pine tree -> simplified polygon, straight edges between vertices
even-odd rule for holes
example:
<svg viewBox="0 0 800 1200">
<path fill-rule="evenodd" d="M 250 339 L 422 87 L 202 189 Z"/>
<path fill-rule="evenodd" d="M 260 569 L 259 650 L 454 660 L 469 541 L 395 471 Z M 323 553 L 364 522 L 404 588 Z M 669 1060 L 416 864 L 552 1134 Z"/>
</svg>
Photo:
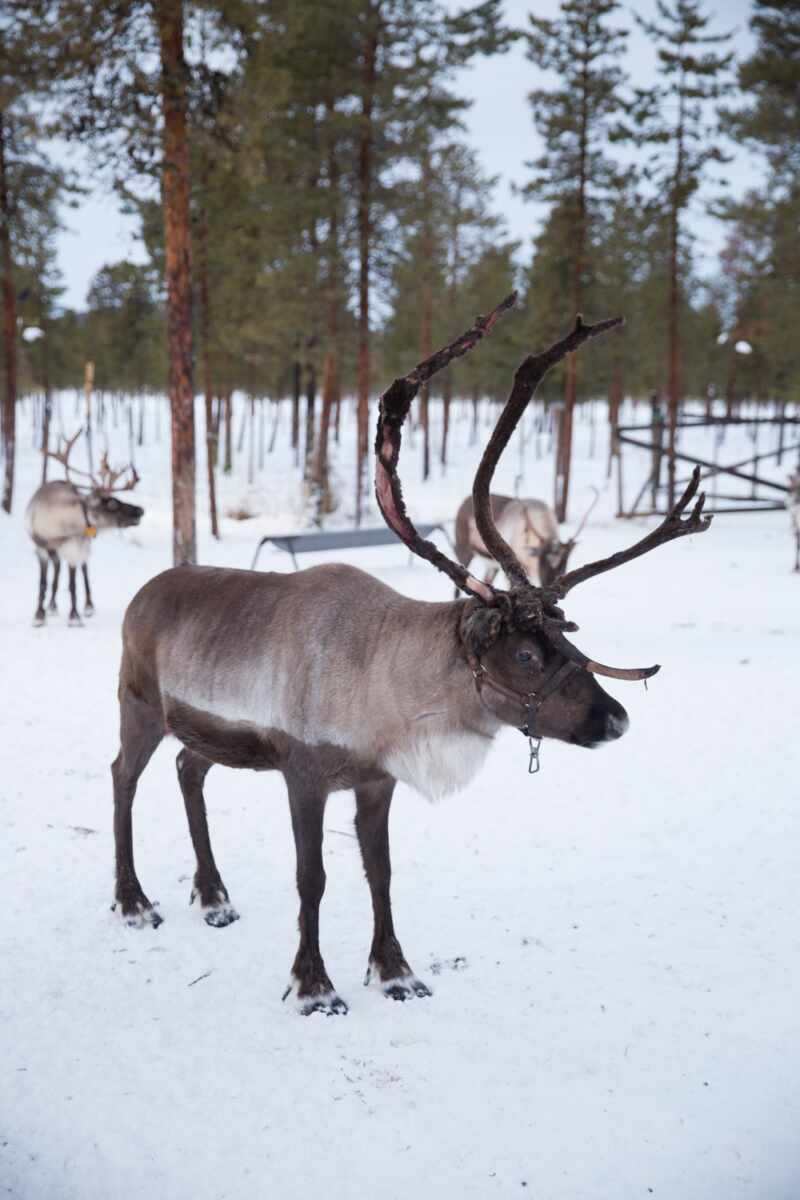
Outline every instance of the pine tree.
<svg viewBox="0 0 800 1200">
<path fill-rule="evenodd" d="M 669 227 L 668 362 L 668 502 L 671 508 L 676 498 L 676 461 L 674 456 L 678 415 L 683 394 L 681 314 L 682 302 L 682 243 L 688 236 L 684 226 L 689 203 L 701 185 L 708 164 L 725 162 L 713 122 L 709 122 L 708 105 L 721 95 L 732 54 L 716 53 L 712 48 L 728 43 L 730 35 L 712 35 L 705 33 L 710 19 L 702 12 L 699 0 L 657 0 L 658 21 L 651 22 L 636 16 L 638 24 L 657 45 L 661 84 L 646 95 L 640 93 L 640 134 L 642 142 L 653 147 L 649 172 L 658 192 L 665 196 Z"/>
<path fill-rule="evenodd" d="M 143 176 L 160 181 L 164 230 L 164 275 L 167 298 L 167 332 L 172 438 L 173 557 L 176 563 L 196 560 L 195 495 L 195 449 L 192 338 L 192 298 L 189 143 L 187 119 L 189 75 L 185 51 L 183 0 L 135 0 L 123 6 L 110 6 L 98 0 L 53 0 L 52 8 L 65 50 L 57 65 L 63 99 L 63 133 L 88 143 L 121 184 Z"/>
<path fill-rule="evenodd" d="M 626 32 L 608 25 L 608 19 L 620 9 L 617 0 L 562 0 L 559 18 L 552 20 L 531 16 L 527 41 L 530 60 L 558 74 L 558 84 L 552 89 L 537 89 L 530 94 L 535 124 L 545 143 L 545 154 L 533 164 L 534 176 L 524 190 L 528 196 L 557 205 L 567 238 L 569 278 L 563 284 L 573 315 L 583 311 L 586 289 L 591 270 L 591 234 L 615 180 L 614 169 L 606 154 L 609 138 L 617 129 L 624 106 L 622 94 L 624 76 L 618 61 L 624 49 Z M 565 367 L 564 406 L 556 455 L 555 508 L 559 520 L 566 520 L 569 494 L 573 413 L 577 395 L 577 357 L 570 354 Z M 556 310 L 566 316 L 564 299 Z"/>
<path fill-rule="evenodd" d="M 51 167 L 41 148 L 48 131 L 35 113 L 35 106 L 48 91 L 48 34 L 38 5 L 19 3 L 9 13 L 0 15 L 0 274 L 2 281 L 3 396 L 1 421 L 4 473 L 0 506 L 10 514 L 13 501 L 16 445 L 17 359 L 17 257 L 25 244 L 40 237 L 54 218 L 54 195 L 67 186 L 67 175 Z"/>
</svg>

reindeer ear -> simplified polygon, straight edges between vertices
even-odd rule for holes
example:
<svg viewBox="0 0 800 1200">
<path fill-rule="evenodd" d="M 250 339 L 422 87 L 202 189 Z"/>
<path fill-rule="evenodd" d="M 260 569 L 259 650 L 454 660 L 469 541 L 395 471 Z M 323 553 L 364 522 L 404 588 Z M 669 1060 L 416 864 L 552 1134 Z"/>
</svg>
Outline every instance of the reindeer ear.
<svg viewBox="0 0 800 1200">
<path fill-rule="evenodd" d="M 466 607 L 462 616 L 459 632 L 463 643 L 469 655 L 478 659 L 488 651 L 501 635 L 505 619 L 499 608 L 491 607 L 476 603 L 470 603 Z"/>
</svg>

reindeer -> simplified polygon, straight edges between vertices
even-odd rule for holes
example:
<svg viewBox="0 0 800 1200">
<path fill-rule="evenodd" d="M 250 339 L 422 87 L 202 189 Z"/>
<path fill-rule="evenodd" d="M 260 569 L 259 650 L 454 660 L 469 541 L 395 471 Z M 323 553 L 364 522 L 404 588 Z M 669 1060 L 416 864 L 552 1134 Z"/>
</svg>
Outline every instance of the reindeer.
<svg viewBox="0 0 800 1200">
<path fill-rule="evenodd" d="M 794 532 L 796 547 L 794 572 L 800 572 L 800 469 L 788 478 L 789 489 L 787 500 L 787 505 Z"/>
<path fill-rule="evenodd" d="M 144 512 L 143 508 L 119 500 L 114 493 L 131 490 L 140 479 L 132 465 L 114 471 L 109 465 L 107 455 L 103 455 L 98 476 L 77 469 L 69 463 L 69 456 L 82 430 L 69 439 L 62 439 L 59 451 L 48 451 L 48 455 L 64 467 L 66 479 L 46 483 L 39 487 L 30 500 L 25 514 L 26 528 L 35 545 L 40 567 L 38 603 L 33 622 L 36 627 L 44 625 L 48 560 L 53 566 L 53 578 L 48 612 L 57 613 L 56 597 L 62 557 L 68 564 L 71 607 L 68 621 L 70 626 L 82 626 L 82 621 L 77 610 L 76 587 L 76 569 L 81 565 L 85 591 L 85 614 L 90 617 L 94 612 L 88 573 L 88 561 L 92 540 L 101 529 L 137 526 Z M 73 476 L 87 479 L 89 484 L 76 482 Z M 124 477 L 124 482 L 118 486 L 118 481 Z"/>
<path fill-rule="evenodd" d="M 557 519 L 545 501 L 531 498 L 514 498 L 496 493 L 491 493 L 490 500 L 495 525 L 518 559 L 528 564 L 528 578 L 532 583 L 547 586 L 566 570 L 569 558 L 586 523 L 600 495 L 594 488 L 595 496 L 573 536 L 565 542 L 561 542 Z M 458 510 L 455 523 L 455 552 L 458 562 L 468 568 L 474 555 L 490 558 L 481 539 L 475 520 L 473 499 L 470 495 L 463 501 Z M 484 576 L 484 582 L 492 583 L 499 569 L 497 563 L 491 563 Z"/>
<path fill-rule="evenodd" d="M 133 599 L 125 615 L 119 687 L 121 746 L 112 766 L 116 855 L 115 908 L 128 925 L 157 927 L 163 919 L 145 895 L 135 870 L 132 846 L 132 807 L 139 777 L 166 733 L 178 738 L 177 772 L 197 862 L 191 894 L 209 926 L 225 927 L 238 918 L 212 854 L 203 793 L 204 780 L 212 765 L 279 771 L 285 779 L 296 847 L 300 940 L 286 991 L 302 1014 L 347 1012 L 326 970 L 319 944 L 319 911 L 326 880 L 322 859 L 323 816 L 329 792 L 351 788 L 355 794 L 355 826 L 372 900 L 374 927 L 365 983 L 373 979 L 385 996 L 398 1000 L 431 995 L 429 987 L 411 969 L 395 933 L 390 900 L 389 810 L 398 779 L 431 798 L 451 792 L 472 780 L 502 726 L 519 729 L 537 750 L 540 738 L 555 738 L 588 749 L 621 737 L 628 725 L 627 713 L 596 679 L 643 680 L 660 668 L 616 669 L 587 658 L 566 636 L 578 627 L 568 621 L 558 603 L 574 586 L 676 538 L 708 528 L 701 495 L 688 518 L 682 515 L 698 489 L 698 473 L 665 521 L 629 549 L 559 576 L 547 589 L 530 583 L 526 570 L 495 526 L 489 499 L 493 469 L 544 373 L 582 343 L 621 324 L 621 317 L 586 326 L 579 317 L 572 331 L 545 352 L 525 359 L 479 466 L 473 489 L 476 520 L 483 542 L 510 582 L 507 592 L 484 583 L 419 536 L 405 508 L 398 472 L 402 427 L 418 389 L 448 363 L 472 349 L 516 301 L 513 294 L 461 336 L 392 384 L 381 397 L 376 442 L 376 494 L 384 520 L 410 550 L 445 573 L 467 596 L 452 602 L 428 602 L 407 598 L 364 572 L 345 564 L 317 566 L 289 575 L 186 565 L 167 570 L 147 583 Z"/>
</svg>

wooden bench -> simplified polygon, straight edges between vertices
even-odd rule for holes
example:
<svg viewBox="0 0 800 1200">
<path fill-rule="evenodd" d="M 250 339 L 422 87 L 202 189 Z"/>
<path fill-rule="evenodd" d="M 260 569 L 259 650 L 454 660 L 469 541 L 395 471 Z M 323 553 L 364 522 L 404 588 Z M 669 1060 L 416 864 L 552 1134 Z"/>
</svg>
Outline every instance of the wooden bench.
<svg viewBox="0 0 800 1200">
<path fill-rule="evenodd" d="M 376 528 L 325 531 L 319 530 L 282 535 L 267 535 L 259 541 L 251 566 L 254 570 L 262 549 L 267 543 L 291 555 L 294 569 L 298 570 L 297 555 L 302 553 L 354 549 L 404 543 L 386 526 Z M 451 542 L 442 523 L 416 525 L 418 532 L 424 538 L 429 537 L 431 533 L 438 530 Z"/>
</svg>

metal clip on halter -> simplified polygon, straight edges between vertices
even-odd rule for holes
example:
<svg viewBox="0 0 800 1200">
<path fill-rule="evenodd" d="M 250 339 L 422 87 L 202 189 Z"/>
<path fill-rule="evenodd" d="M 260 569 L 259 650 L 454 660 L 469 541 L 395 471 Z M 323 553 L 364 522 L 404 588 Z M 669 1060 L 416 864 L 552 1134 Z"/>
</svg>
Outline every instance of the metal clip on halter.
<svg viewBox="0 0 800 1200">
<path fill-rule="evenodd" d="M 530 754 L 528 772 L 532 776 L 540 772 L 541 767 L 539 755 L 540 747 L 542 739 L 539 737 L 535 737 L 529 734 L 528 738 Z"/>
<path fill-rule="evenodd" d="M 530 755 L 528 769 L 528 774 L 533 775 L 538 774 L 541 768 L 539 755 L 542 738 L 533 734 L 535 713 L 539 703 L 535 694 L 530 692 L 526 708 L 528 716 L 527 721 L 528 738 Z"/>
</svg>

